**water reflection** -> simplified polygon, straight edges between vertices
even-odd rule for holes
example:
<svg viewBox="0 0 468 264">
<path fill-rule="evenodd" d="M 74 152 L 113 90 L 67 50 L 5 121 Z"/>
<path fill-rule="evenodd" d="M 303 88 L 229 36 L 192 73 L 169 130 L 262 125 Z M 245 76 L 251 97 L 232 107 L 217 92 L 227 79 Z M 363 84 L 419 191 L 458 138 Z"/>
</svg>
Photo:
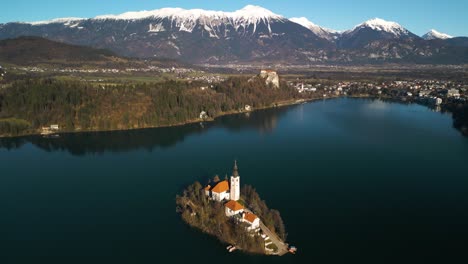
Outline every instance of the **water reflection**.
<svg viewBox="0 0 468 264">
<path fill-rule="evenodd" d="M 40 136 L 31 136 L 16 138 L 0 138 L 0 148 L 4 148 L 9 150 L 20 148 L 26 144 L 30 143 L 48 152 L 57 151 L 67 151 L 74 155 L 98 154 L 109 151 L 114 152 L 124 152 L 139 149 L 146 149 L 150 152 L 156 148 L 167 148 L 184 141 L 185 138 L 190 135 L 203 133 L 215 127 L 222 127 L 232 131 L 239 131 L 247 129 L 254 129 L 261 133 L 269 133 L 275 130 L 279 118 L 292 108 L 291 106 L 274 109 L 270 109 L 262 110 L 246 114 L 233 115 L 220 117 L 213 122 L 191 124 L 175 127 L 149 129 L 122 131 L 77 133 L 63 134 L 58 138 L 44 138 Z"/>
<path fill-rule="evenodd" d="M 219 125 L 224 127 L 232 131 L 240 131 L 246 129 L 252 128 L 263 134 L 273 132 L 277 125 L 278 119 L 289 109 L 294 106 L 292 106 L 273 109 L 268 109 L 255 112 L 247 113 L 240 115 L 226 116 L 219 119 Z"/>
</svg>

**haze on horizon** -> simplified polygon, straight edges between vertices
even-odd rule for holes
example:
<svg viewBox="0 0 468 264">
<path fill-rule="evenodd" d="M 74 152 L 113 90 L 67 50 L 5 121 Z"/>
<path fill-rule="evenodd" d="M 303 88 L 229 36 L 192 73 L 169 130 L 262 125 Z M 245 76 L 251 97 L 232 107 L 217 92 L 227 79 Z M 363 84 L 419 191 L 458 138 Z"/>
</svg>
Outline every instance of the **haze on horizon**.
<svg viewBox="0 0 468 264">
<path fill-rule="evenodd" d="M 261 6 L 285 17 L 305 17 L 314 23 L 323 27 L 341 31 L 351 29 L 356 25 L 375 17 L 397 22 L 415 34 L 422 35 L 433 29 L 454 36 L 468 36 L 468 17 L 465 12 L 468 8 L 468 2 L 464 1 L 448 2 L 431 0 L 427 1 L 420 0 L 408 1 L 401 0 L 387 1 L 364 0 L 356 1 L 335 0 L 326 2 L 315 0 L 272 1 L 258 0 L 241 0 L 233 2 L 200 0 L 195 2 L 187 0 L 160 1 L 138 0 L 134 1 L 126 0 L 119 1 L 115 0 L 85 0 L 70 2 L 66 2 L 58 0 L 45 0 L 41 1 L 25 0 L 7 1 L 2 4 L 3 13 L 0 19 L 0 23 L 20 21 L 25 22 L 47 20 L 64 17 L 77 17 L 90 18 L 101 15 L 110 14 L 118 14 L 130 11 L 152 10 L 167 7 L 178 7 L 186 9 L 192 9 L 197 8 L 201 9 L 225 11 L 234 11 L 240 9 L 249 4 Z"/>
</svg>

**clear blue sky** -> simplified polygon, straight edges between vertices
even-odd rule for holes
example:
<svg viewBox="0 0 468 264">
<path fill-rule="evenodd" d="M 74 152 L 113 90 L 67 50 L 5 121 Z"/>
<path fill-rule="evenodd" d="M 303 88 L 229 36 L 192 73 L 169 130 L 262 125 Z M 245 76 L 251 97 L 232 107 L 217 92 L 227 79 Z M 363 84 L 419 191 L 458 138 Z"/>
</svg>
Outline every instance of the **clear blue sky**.
<svg viewBox="0 0 468 264">
<path fill-rule="evenodd" d="M 439 31 L 456 36 L 468 36 L 468 0 L 391 0 L 387 1 L 373 0 L 279 0 L 171 0 L 164 1 L 152 0 L 76 0 L 72 1 L 66 0 L 4 0 L 0 5 L 0 23 L 16 21 L 31 21 L 46 20 L 61 17 L 92 17 L 105 14 L 117 14 L 129 11 L 149 10 L 167 7 L 197 8 L 227 11 L 233 11 L 239 9 L 248 4 L 259 5 L 285 17 L 303 16 L 315 23 L 322 26 L 338 30 L 349 29 L 366 20 L 376 17 L 398 22 L 414 33 L 421 35 L 433 28 Z"/>
</svg>

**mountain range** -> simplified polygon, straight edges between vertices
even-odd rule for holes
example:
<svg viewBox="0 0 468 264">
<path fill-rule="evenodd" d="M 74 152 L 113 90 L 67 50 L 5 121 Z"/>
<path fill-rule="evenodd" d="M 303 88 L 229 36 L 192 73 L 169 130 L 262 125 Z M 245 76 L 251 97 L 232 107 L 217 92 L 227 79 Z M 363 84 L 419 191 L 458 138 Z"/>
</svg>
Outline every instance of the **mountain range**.
<svg viewBox="0 0 468 264">
<path fill-rule="evenodd" d="M 468 63 L 468 38 L 464 37 L 453 38 L 433 30 L 422 37 L 416 35 L 397 23 L 376 18 L 365 22 L 349 30 L 340 32 L 321 27 L 302 17 L 289 19 L 258 6 L 249 5 L 239 10 L 232 12 L 212 11 L 197 9 L 165 8 L 151 11 L 129 12 L 118 15 L 106 15 L 88 19 L 80 18 L 61 18 L 48 21 L 30 22 L 13 22 L 0 25 L 0 39 L 16 38 L 20 36 L 36 36 L 66 43 L 110 50 L 122 56 L 145 58 L 170 58 L 197 64 L 258 63 L 315 64 L 410 63 L 455 64 Z"/>
</svg>

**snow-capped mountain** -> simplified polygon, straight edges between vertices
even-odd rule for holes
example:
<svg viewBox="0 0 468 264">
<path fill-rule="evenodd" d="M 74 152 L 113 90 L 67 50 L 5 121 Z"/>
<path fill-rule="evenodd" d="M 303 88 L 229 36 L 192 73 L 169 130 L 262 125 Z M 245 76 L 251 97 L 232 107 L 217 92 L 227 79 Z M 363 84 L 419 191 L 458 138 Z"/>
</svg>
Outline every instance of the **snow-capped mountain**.
<svg viewBox="0 0 468 264">
<path fill-rule="evenodd" d="M 460 57 L 450 54 L 467 54 L 462 50 L 453 50 L 452 47 L 463 48 L 467 45 L 464 39 L 449 39 L 438 41 L 427 41 L 415 35 L 397 23 L 378 19 L 372 19 L 358 25 L 352 29 L 344 32 L 339 32 L 327 29 L 315 24 L 304 18 L 293 18 L 289 19 L 258 6 L 249 5 L 239 10 L 230 12 L 197 9 L 165 8 L 148 11 L 130 12 L 114 15 L 104 15 L 93 18 L 63 18 L 34 22 L 17 22 L 0 24 L 0 39 L 16 38 L 20 36 L 36 36 L 62 42 L 112 50 L 119 55 L 144 58 L 169 58 L 194 63 L 251 63 L 255 62 L 294 63 L 350 63 L 415 60 L 423 59 L 424 62 L 430 62 L 433 57 L 439 60 L 443 57 L 445 62 L 455 58 L 459 61 Z"/>
<path fill-rule="evenodd" d="M 248 5 L 241 9 L 233 12 L 213 11 L 211 10 L 195 9 L 188 10 L 180 8 L 165 8 L 149 11 L 129 12 L 118 15 L 104 15 L 95 17 L 95 19 L 104 19 L 127 20 L 134 20 L 150 18 L 164 18 L 169 17 L 175 20 L 188 21 L 196 21 L 201 19 L 205 19 L 211 20 L 215 19 L 220 20 L 230 20 L 236 24 L 243 23 L 253 23 L 266 22 L 272 19 L 283 19 L 283 17 L 259 6 Z"/>
<path fill-rule="evenodd" d="M 118 15 L 107 15 L 95 17 L 96 20 L 132 20 L 130 21 L 149 19 L 156 21 L 160 21 L 162 23 L 150 25 L 154 31 L 158 32 L 176 29 L 180 31 L 192 32 L 197 26 L 202 25 L 206 31 L 211 32 L 210 37 L 221 37 L 219 33 L 223 31 L 219 26 L 231 25 L 236 31 L 245 30 L 251 26 L 253 26 L 250 33 L 255 34 L 258 25 L 263 24 L 268 28 L 269 33 L 271 33 L 271 23 L 278 22 L 283 22 L 287 21 L 285 18 L 259 6 L 248 5 L 243 8 L 234 12 L 230 12 L 214 11 L 198 9 L 187 10 L 179 8 L 165 8 L 151 11 L 129 12 Z M 164 25 L 162 21 L 166 19 L 171 21 L 170 25 Z"/>
<path fill-rule="evenodd" d="M 295 17 L 288 19 L 291 21 L 303 26 L 303 27 L 307 28 L 312 31 L 312 32 L 318 36 L 332 41 L 336 39 L 339 35 L 339 32 L 335 30 L 325 28 L 317 25 L 307 19 L 308 18 L 302 17 Z"/>
<path fill-rule="evenodd" d="M 450 39 L 454 37 L 447 34 L 438 32 L 434 29 L 433 29 L 429 31 L 429 32 L 422 36 L 422 38 L 427 40 L 440 39 Z"/>
<path fill-rule="evenodd" d="M 50 24 L 59 24 L 70 25 L 73 23 L 85 20 L 85 18 L 70 17 L 68 18 L 58 18 L 46 21 L 39 21 L 31 22 L 27 22 L 24 24 L 29 24 L 34 26 Z"/>
<path fill-rule="evenodd" d="M 187 10 L 180 8 L 164 8 L 156 10 L 146 11 L 128 12 L 116 15 L 102 15 L 91 19 L 77 18 L 73 17 L 69 18 L 59 18 L 46 21 L 41 21 L 25 23 L 34 26 L 57 24 L 62 24 L 65 26 L 73 27 L 75 24 L 91 20 L 95 21 L 136 22 L 146 20 L 162 21 L 166 19 L 171 21 L 167 28 L 162 23 L 158 24 L 150 24 L 148 32 L 158 32 L 174 30 L 192 32 L 198 25 L 202 25 L 205 30 L 213 33 L 212 37 L 218 37 L 215 32 L 219 30 L 219 26 L 228 24 L 232 26 L 237 30 L 244 30 L 252 25 L 252 33 L 256 33 L 256 26 L 260 24 L 266 25 L 271 33 L 271 27 L 270 23 L 276 22 L 287 21 L 285 18 L 259 6 L 248 5 L 243 8 L 234 12 L 227 12 L 196 9 Z"/>
<path fill-rule="evenodd" d="M 340 38 L 340 47 L 347 48 L 360 48 L 370 44 L 375 41 L 387 40 L 393 40 L 397 39 L 404 40 L 409 39 L 420 38 L 399 24 L 395 22 L 388 21 L 378 18 L 374 18 L 356 26 L 352 29 L 344 32 L 343 33 Z"/>
<path fill-rule="evenodd" d="M 379 18 L 376 18 L 369 20 L 356 26 L 351 30 L 349 31 L 350 33 L 358 31 L 364 29 L 371 29 L 375 31 L 378 31 L 388 33 L 394 35 L 395 37 L 406 36 L 410 35 L 411 33 L 406 29 L 399 24 L 395 22 L 387 21 Z"/>
<path fill-rule="evenodd" d="M 10 38 L 26 35 L 38 36 L 69 43 L 109 49 L 122 55 L 136 57 L 163 57 L 199 63 L 209 62 L 214 63 L 259 60 L 274 60 L 288 61 L 307 60 L 307 56 L 320 58 L 324 49 L 328 49 L 331 44 L 304 27 L 268 10 L 258 6 L 249 5 L 241 9 L 233 12 L 214 11 L 198 9 L 165 8 L 151 11 L 129 12 L 116 15 L 104 15 L 89 19 L 75 18 L 65 18 L 29 23 L 10 23 L 0 26 L 0 39 Z M 302 51 L 307 51 L 306 57 Z"/>
</svg>

